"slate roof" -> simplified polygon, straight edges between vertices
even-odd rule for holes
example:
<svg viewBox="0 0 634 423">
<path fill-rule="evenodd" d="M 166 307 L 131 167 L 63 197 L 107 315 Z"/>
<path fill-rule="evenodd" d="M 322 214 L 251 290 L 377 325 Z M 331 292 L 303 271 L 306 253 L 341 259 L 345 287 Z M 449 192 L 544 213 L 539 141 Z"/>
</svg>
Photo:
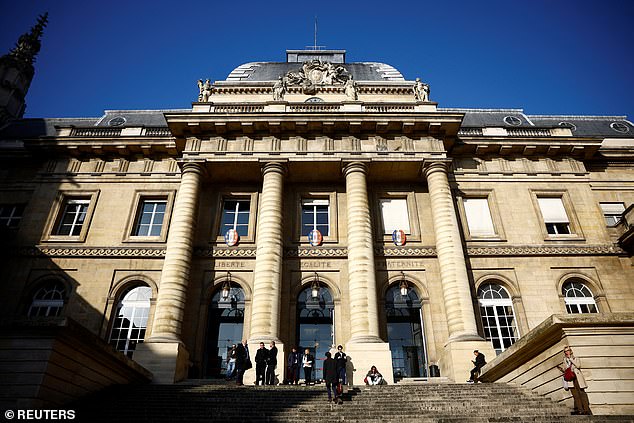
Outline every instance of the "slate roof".
<svg viewBox="0 0 634 423">
<path fill-rule="evenodd" d="M 439 108 L 438 111 L 466 113 L 460 128 L 502 127 L 507 128 L 546 128 L 567 127 L 571 129 L 573 136 L 586 137 L 621 138 L 634 138 L 634 125 L 624 116 L 583 116 L 561 115 L 529 115 L 524 113 L 523 109 L 471 109 L 449 108 Z"/>
<path fill-rule="evenodd" d="M 272 62 L 250 62 L 236 67 L 228 76 L 226 81 L 236 82 L 245 81 L 255 82 L 256 81 L 275 81 L 281 76 L 290 71 L 297 71 L 302 68 L 302 63 Z M 358 63 L 348 63 L 336 64 L 343 67 L 352 74 L 354 80 L 359 81 L 405 81 L 401 73 L 396 69 L 390 65 L 377 62 L 362 62 Z"/>
</svg>

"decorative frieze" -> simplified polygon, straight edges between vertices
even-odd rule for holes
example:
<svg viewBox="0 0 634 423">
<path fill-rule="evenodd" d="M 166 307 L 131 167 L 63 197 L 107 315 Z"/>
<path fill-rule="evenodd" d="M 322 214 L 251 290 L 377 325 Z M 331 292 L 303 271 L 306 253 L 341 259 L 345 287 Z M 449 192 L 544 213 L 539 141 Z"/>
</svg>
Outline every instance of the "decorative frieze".
<svg viewBox="0 0 634 423">
<path fill-rule="evenodd" d="M 36 256 L 57 257 L 124 257 L 161 258 L 165 256 L 165 248 L 150 248 L 110 247 L 24 247 L 19 250 L 19 255 L 38 257 Z"/>
<path fill-rule="evenodd" d="M 515 246 L 493 247 L 467 247 L 468 256 L 550 256 L 573 255 L 620 255 L 625 253 L 621 248 L 615 245 L 593 245 L 589 246 Z"/>
</svg>

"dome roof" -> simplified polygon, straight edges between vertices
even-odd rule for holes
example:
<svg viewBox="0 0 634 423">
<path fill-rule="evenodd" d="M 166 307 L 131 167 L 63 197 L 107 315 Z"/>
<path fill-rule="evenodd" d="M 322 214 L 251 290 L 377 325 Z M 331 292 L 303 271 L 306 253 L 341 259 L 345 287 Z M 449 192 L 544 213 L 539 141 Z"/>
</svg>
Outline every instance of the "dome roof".
<svg viewBox="0 0 634 423">
<path fill-rule="evenodd" d="M 319 60 L 336 64 L 343 67 L 357 81 L 404 81 L 402 74 L 392 66 L 384 63 L 376 62 L 345 63 L 345 50 L 287 50 L 287 62 L 249 62 L 236 67 L 225 80 L 229 82 L 237 82 L 246 81 L 250 82 L 263 81 L 274 81 L 290 72 L 295 72 L 301 69 L 303 62 L 307 60 Z"/>
</svg>

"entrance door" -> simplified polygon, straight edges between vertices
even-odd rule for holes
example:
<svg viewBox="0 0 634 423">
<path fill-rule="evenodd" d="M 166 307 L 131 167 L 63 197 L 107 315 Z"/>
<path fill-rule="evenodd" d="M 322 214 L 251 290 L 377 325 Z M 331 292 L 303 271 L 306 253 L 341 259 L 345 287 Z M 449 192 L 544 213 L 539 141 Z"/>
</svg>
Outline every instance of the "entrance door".
<svg viewBox="0 0 634 423">
<path fill-rule="evenodd" d="M 211 378 L 224 377 L 226 373 L 227 363 L 227 355 L 233 344 L 237 344 L 241 342 L 242 338 L 244 318 L 244 292 L 239 286 L 232 284 L 227 297 L 223 299 L 223 290 L 218 290 L 213 296 L 209 306 L 206 343 L 203 367 L 203 371 L 204 377 Z"/>
<path fill-rule="evenodd" d="M 326 287 L 320 286 L 317 291 L 314 291 L 319 294 L 314 298 L 313 288 L 307 288 L 300 293 L 298 299 L 298 324 L 297 329 L 298 351 L 303 354 L 305 349 L 309 349 L 311 353 L 315 356 L 315 366 L 313 372 L 313 380 L 323 379 L 323 363 L 325 359 L 325 353 L 330 350 L 334 343 L 333 321 L 334 317 L 334 305 L 331 294 Z M 299 377 L 304 377 L 303 369 Z"/>
<path fill-rule="evenodd" d="M 387 328 L 388 340 L 392 355 L 392 362 L 395 382 L 405 377 L 427 377 L 427 355 L 424 334 L 424 328 L 422 320 L 420 300 L 414 290 L 410 288 L 407 296 L 402 296 L 399 286 L 393 286 L 387 292 L 385 302 L 386 306 Z"/>
</svg>

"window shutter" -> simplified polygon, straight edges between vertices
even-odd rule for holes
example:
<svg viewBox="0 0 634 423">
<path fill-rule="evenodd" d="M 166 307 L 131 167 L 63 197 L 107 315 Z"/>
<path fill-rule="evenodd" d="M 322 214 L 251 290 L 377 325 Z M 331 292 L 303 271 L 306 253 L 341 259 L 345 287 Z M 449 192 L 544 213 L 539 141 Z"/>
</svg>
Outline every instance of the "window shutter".
<svg viewBox="0 0 634 423">
<path fill-rule="evenodd" d="M 570 223 L 566 212 L 561 198 L 538 198 L 539 205 L 544 219 L 544 223 Z"/>
<path fill-rule="evenodd" d="M 385 234 L 390 234 L 395 230 L 399 229 L 408 234 L 410 233 L 410 226 L 406 199 L 380 199 L 383 219 L 384 231 Z"/>
<path fill-rule="evenodd" d="M 488 204 L 488 200 L 485 198 L 472 198 L 468 199 L 464 199 L 464 206 L 468 225 L 471 236 L 494 236 L 495 232 Z"/>
</svg>

